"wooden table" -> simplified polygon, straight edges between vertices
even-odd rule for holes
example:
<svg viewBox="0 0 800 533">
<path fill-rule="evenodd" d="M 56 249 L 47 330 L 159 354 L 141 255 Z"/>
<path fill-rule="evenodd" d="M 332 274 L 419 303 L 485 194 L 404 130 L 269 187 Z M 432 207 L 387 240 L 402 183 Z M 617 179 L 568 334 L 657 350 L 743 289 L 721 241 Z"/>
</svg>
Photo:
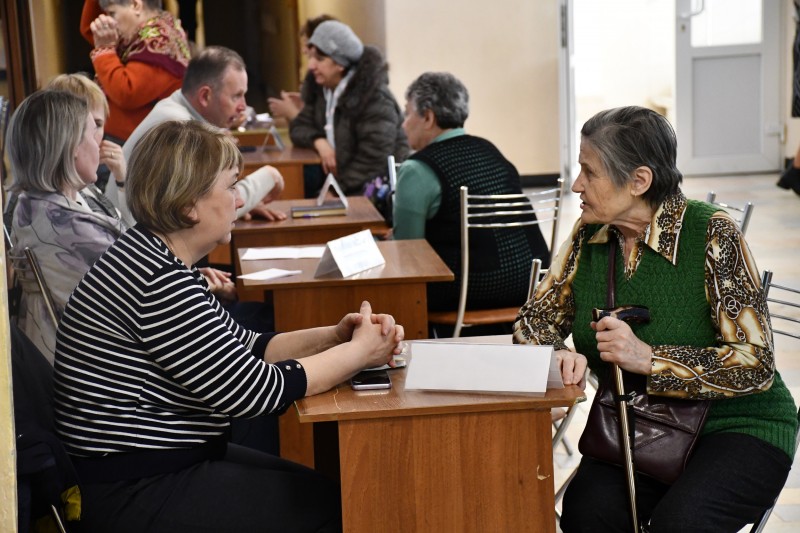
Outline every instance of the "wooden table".
<svg viewBox="0 0 800 533">
<path fill-rule="evenodd" d="M 550 408 L 569 406 L 586 398 L 577 386 L 548 391 L 544 397 L 514 394 L 475 394 L 405 390 L 405 369 L 390 370 L 393 388 L 386 391 L 353 391 L 345 383 L 325 393 L 296 402 L 298 418 L 305 425 L 328 425 L 329 443 L 317 438 L 317 468 L 329 473 L 338 470 L 341 482 L 344 531 L 349 532 L 445 531 L 470 532 L 502 531 L 525 532 L 555 532 L 553 464 Z M 337 460 L 339 464 L 332 467 L 323 462 Z M 295 417 L 292 411 L 280 418 Z M 284 437 L 281 433 L 281 450 L 283 455 Z"/>
<path fill-rule="evenodd" d="M 237 279 L 237 289 L 240 300 L 263 301 L 265 291 L 271 291 L 275 314 L 276 331 L 289 331 L 335 324 L 347 313 L 357 311 L 363 300 L 369 300 L 376 312 L 392 314 L 404 327 L 407 339 L 427 338 L 427 301 L 426 284 L 430 282 L 454 280 L 454 275 L 425 239 L 377 242 L 378 247 L 387 262 L 383 265 L 345 278 L 331 273 L 318 279 L 313 277 L 319 259 L 300 259 L 241 261 L 244 248 L 237 249 L 237 272 L 246 274 L 270 268 L 280 268 L 290 270 L 302 270 L 302 274 L 266 281 L 258 281 Z"/>
<path fill-rule="evenodd" d="M 288 216 L 287 220 L 272 222 L 263 220 L 237 221 L 232 232 L 232 245 L 234 250 L 247 247 L 283 246 L 322 243 L 366 229 L 373 231 L 387 231 L 386 222 L 371 202 L 364 196 L 348 197 L 348 207 L 347 214 L 342 216 L 327 216 L 311 218 L 291 218 L 291 206 L 310 206 L 315 204 L 315 199 L 287 200 L 274 201 L 270 204 L 273 209 L 285 212 Z"/>
<path fill-rule="evenodd" d="M 243 176 L 245 176 L 265 165 L 273 166 L 280 172 L 284 179 L 285 187 L 281 196 L 282 199 L 301 199 L 305 197 L 304 190 L 303 165 L 319 164 L 321 160 L 315 150 L 311 149 L 287 146 L 284 150 L 270 149 L 263 150 L 259 148 L 251 152 L 243 152 L 244 164 Z"/>
</svg>

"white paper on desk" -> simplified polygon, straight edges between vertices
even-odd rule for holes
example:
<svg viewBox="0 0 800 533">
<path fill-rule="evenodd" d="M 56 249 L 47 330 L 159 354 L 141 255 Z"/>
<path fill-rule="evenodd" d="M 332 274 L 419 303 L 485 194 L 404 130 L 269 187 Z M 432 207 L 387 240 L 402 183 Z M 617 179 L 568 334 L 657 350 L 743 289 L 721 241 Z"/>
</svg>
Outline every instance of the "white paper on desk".
<svg viewBox="0 0 800 533">
<path fill-rule="evenodd" d="M 385 259 L 376 244 L 370 230 L 364 230 L 350 235 L 329 241 L 322 256 L 315 272 L 315 278 L 331 273 L 339 272 L 344 278 L 371 268 L 385 264 Z"/>
<path fill-rule="evenodd" d="M 248 274 L 236 276 L 240 279 L 254 280 L 261 281 L 296 275 L 303 272 L 300 270 L 287 270 L 275 268 L 268 269 Z"/>
<path fill-rule="evenodd" d="M 544 394 L 548 388 L 564 388 L 552 346 L 517 345 L 513 344 L 485 344 L 429 341 L 411 341 L 411 356 L 405 385 L 405 389 L 499 392 L 519 392 Z"/>
<path fill-rule="evenodd" d="M 289 259 L 314 258 L 321 258 L 325 250 L 325 246 L 307 246 L 303 247 L 278 247 L 248 248 L 242 255 L 241 260 Z"/>
</svg>

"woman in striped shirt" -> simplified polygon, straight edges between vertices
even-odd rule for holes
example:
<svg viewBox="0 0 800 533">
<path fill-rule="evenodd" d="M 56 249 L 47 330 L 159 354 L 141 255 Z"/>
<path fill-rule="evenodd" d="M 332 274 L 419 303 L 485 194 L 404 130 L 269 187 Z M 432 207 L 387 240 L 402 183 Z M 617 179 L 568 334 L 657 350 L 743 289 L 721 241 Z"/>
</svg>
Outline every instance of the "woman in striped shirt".
<svg viewBox="0 0 800 533">
<path fill-rule="evenodd" d="M 372 314 L 368 302 L 334 326 L 263 336 L 237 326 L 209 291 L 206 281 L 193 265 L 218 244 L 227 243 L 240 201 L 234 186 L 242 165 L 241 154 L 228 136 L 198 122 L 167 122 L 151 130 L 137 145 L 128 166 L 129 207 L 139 223 L 116 241 L 83 278 L 70 299 L 58 330 L 55 371 L 56 417 L 58 431 L 80 474 L 83 502 L 82 531 L 337 531 L 341 528 L 337 487 L 307 468 L 225 442 L 230 417 L 250 417 L 285 411 L 296 399 L 326 391 L 364 368 L 381 365 L 398 353 L 404 330 L 390 316 Z"/>
</svg>

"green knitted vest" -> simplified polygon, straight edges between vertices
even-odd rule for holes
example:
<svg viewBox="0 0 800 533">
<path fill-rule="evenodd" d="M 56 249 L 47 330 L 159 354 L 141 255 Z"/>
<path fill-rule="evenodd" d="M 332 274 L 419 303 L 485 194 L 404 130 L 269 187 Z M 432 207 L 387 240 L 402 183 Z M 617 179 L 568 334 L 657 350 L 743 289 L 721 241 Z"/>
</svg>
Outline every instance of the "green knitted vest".
<svg viewBox="0 0 800 533">
<path fill-rule="evenodd" d="M 711 311 L 705 293 L 705 250 L 708 220 L 717 209 L 705 203 L 689 200 L 679 239 L 678 264 L 674 265 L 646 246 L 636 272 L 630 280 L 625 279 L 622 255 L 618 250 L 616 277 L 616 305 L 644 305 L 650 309 L 651 319 L 649 324 L 631 326 L 639 339 L 651 345 L 685 345 L 699 347 L 714 346 L 717 342 L 711 319 Z M 772 444 L 793 457 L 797 421 L 795 403 L 777 371 L 771 389 L 758 394 L 713 401 L 702 435 L 720 432 L 739 432 L 754 436 Z M 592 307 L 605 307 L 609 244 L 592 244 L 586 243 L 601 226 L 589 226 L 580 249 L 579 263 L 573 283 L 576 311 L 573 334 L 576 350 L 588 358 L 590 368 L 604 380 L 611 367 L 600 359 L 596 346 L 595 334 L 590 327 Z"/>
</svg>

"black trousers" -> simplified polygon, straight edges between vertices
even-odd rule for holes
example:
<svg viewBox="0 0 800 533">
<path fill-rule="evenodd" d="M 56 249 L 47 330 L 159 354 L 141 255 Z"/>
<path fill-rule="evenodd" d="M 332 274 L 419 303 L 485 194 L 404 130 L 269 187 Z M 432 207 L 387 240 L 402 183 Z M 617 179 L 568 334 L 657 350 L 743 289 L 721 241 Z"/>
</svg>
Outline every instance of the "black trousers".
<svg viewBox="0 0 800 533">
<path fill-rule="evenodd" d="M 783 451 L 755 437 L 737 433 L 720 433 L 699 439 L 686 470 L 674 485 L 669 486 L 643 475 L 637 476 L 638 517 L 640 521 L 650 521 L 649 532 L 736 532 L 756 520 L 763 511 L 772 505 L 786 482 L 791 466 L 791 460 Z M 577 532 L 630 532 L 632 528 L 628 500 L 627 484 L 624 471 L 621 467 L 583 457 L 577 474 L 570 484 L 564 496 L 561 528 L 564 533 Z"/>
<path fill-rule="evenodd" d="M 267 454 L 229 443 L 224 460 L 203 462 L 175 473 L 109 484 L 82 484 L 82 514 L 79 531 L 92 532 L 138 533 L 145 532 L 195 533 L 298 532 L 341 532 L 341 511 L 339 490 L 336 484 L 312 470 Z"/>
</svg>

